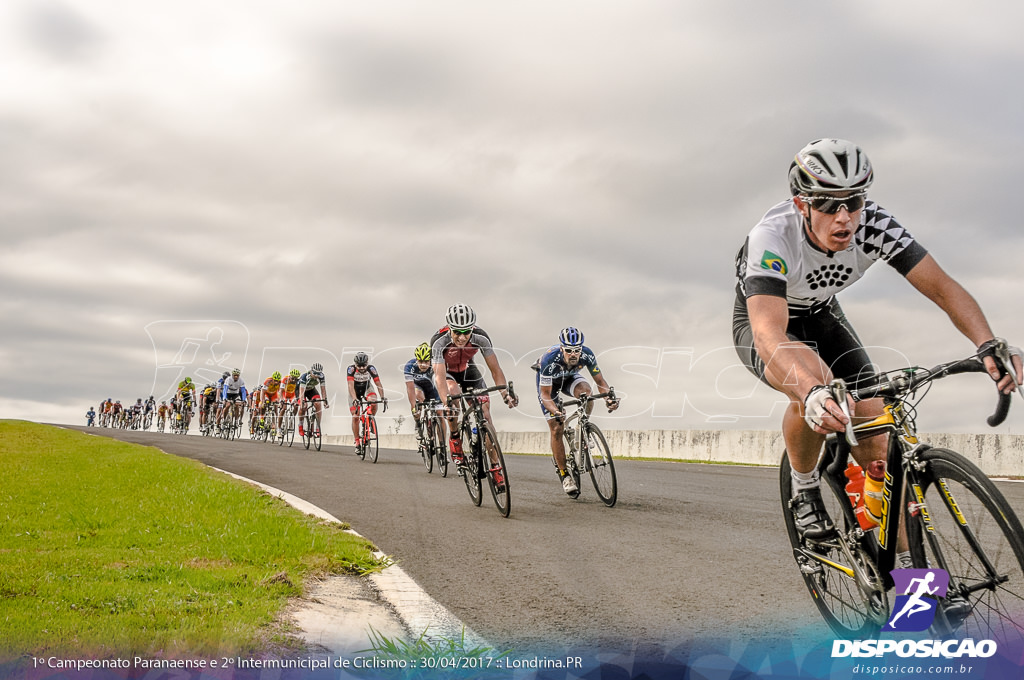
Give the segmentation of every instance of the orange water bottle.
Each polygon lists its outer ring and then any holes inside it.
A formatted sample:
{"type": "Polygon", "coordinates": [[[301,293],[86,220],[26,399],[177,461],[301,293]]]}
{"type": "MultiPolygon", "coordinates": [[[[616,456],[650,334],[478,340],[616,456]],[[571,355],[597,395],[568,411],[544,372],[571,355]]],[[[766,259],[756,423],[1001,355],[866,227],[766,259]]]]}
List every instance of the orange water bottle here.
{"type": "Polygon", "coordinates": [[[869,463],[864,484],[864,504],[868,516],[874,524],[880,524],[882,516],[882,490],[886,466],[885,461],[876,460],[869,463]]]}
{"type": "Polygon", "coordinates": [[[849,480],[845,488],[861,528],[865,530],[870,530],[877,524],[871,520],[865,508],[864,503],[865,476],[863,470],[857,464],[850,462],[844,474],[849,480]]]}

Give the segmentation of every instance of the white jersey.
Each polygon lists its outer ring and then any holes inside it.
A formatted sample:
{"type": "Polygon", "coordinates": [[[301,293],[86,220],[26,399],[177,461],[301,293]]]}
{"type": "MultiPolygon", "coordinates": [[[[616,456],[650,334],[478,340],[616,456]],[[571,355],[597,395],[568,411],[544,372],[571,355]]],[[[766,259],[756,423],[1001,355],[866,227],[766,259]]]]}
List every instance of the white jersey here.
{"type": "Polygon", "coordinates": [[[886,210],[869,200],[861,211],[860,222],[848,249],[830,254],[811,243],[804,228],[804,219],[792,201],[788,200],[770,209],[750,233],[736,261],[740,292],[743,297],[759,294],[768,294],[786,298],[791,310],[806,310],[824,302],[862,277],[870,266],[883,259],[904,276],[927,255],[927,251],[886,210]]]}

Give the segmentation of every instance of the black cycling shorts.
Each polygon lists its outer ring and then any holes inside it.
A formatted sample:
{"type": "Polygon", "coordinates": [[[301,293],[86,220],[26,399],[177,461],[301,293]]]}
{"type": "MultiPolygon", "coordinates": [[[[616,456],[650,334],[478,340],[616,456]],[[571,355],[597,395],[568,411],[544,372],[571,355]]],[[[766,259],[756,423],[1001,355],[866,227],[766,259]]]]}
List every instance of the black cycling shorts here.
{"type": "MultiPolygon", "coordinates": [[[[808,312],[792,310],[787,329],[787,335],[791,340],[802,342],[815,351],[829,368],[833,376],[842,378],[854,387],[859,380],[866,380],[877,375],[877,370],[835,298],[833,298],[808,312]]],[[[737,293],[733,317],[733,336],[735,349],[744,365],[762,382],[769,384],[765,376],[765,363],[755,349],[745,298],[737,293]]]]}

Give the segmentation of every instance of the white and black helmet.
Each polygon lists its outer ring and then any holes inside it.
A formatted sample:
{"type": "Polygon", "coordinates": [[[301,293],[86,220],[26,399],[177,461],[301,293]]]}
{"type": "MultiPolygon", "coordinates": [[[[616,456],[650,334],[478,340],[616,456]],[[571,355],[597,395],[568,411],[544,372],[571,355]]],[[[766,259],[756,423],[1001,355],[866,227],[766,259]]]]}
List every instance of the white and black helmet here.
{"type": "Polygon", "coordinates": [[[359,368],[366,367],[369,363],[369,357],[367,353],[360,351],[354,357],[354,365],[359,368]]]}
{"type": "Polygon", "coordinates": [[[457,330],[466,330],[471,329],[475,326],[476,320],[476,315],[474,311],[470,306],[460,303],[451,306],[448,310],[445,319],[450,329],[457,330]]]}
{"type": "Polygon", "coordinates": [[[866,191],[873,181],[873,169],[868,157],[857,145],[849,141],[840,139],[821,139],[811,142],[798,152],[790,166],[789,179],[792,195],[810,195],[835,192],[866,191]]]}

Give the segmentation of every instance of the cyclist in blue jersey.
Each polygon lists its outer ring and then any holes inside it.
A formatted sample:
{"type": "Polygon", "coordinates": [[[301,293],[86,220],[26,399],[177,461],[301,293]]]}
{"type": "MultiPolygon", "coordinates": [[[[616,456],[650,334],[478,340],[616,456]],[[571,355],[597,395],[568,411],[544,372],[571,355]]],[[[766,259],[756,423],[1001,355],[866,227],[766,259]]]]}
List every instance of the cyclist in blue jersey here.
{"type": "Polygon", "coordinates": [[[303,418],[306,406],[306,400],[314,401],[317,414],[317,422],[321,420],[323,407],[329,408],[326,390],[326,380],[322,364],[314,363],[308,372],[300,374],[298,392],[300,396],[300,406],[298,416],[300,438],[305,436],[303,418]]]}
{"type": "Polygon", "coordinates": [[[418,439],[422,438],[419,426],[419,404],[429,400],[440,400],[434,382],[434,373],[431,361],[431,348],[427,343],[423,343],[414,350],[414,358],[409,360],[404,367],[403,372],[412,414],[416,422],[415,430],[418,439]]]}
{"type": "Polygon", "coordinates": [[[93,407],[90,407],[86,414],[87,420],[87,426],[95,426],[96,413],[93,407]]]}
{"type": "MultiPolygon", "coordinates": [[[[534,367],[537,371],[536,381],[539,401],[550,431],[550,444],[564,491],[574,497],[579,494],[579,490],[571,475],[566,472],[566,455],[563,437],[565,413],[561,403],[560,393],[575,399],[592,394],[590,385],[581,373],[582,369],[587,368],[601,392],[608,392],[609,386],[602,374],[593,351],[584,345],[584,335],[574,327],[567,327],[559,334],[559,344],[550,348],[538,361],[534,367]]],[[[609,413],[618,407],[618,401],[606,396],[605,400],[609,413]]],[[[586,407],[588,415],[594,406],[592,401],[586,407]]]]}

